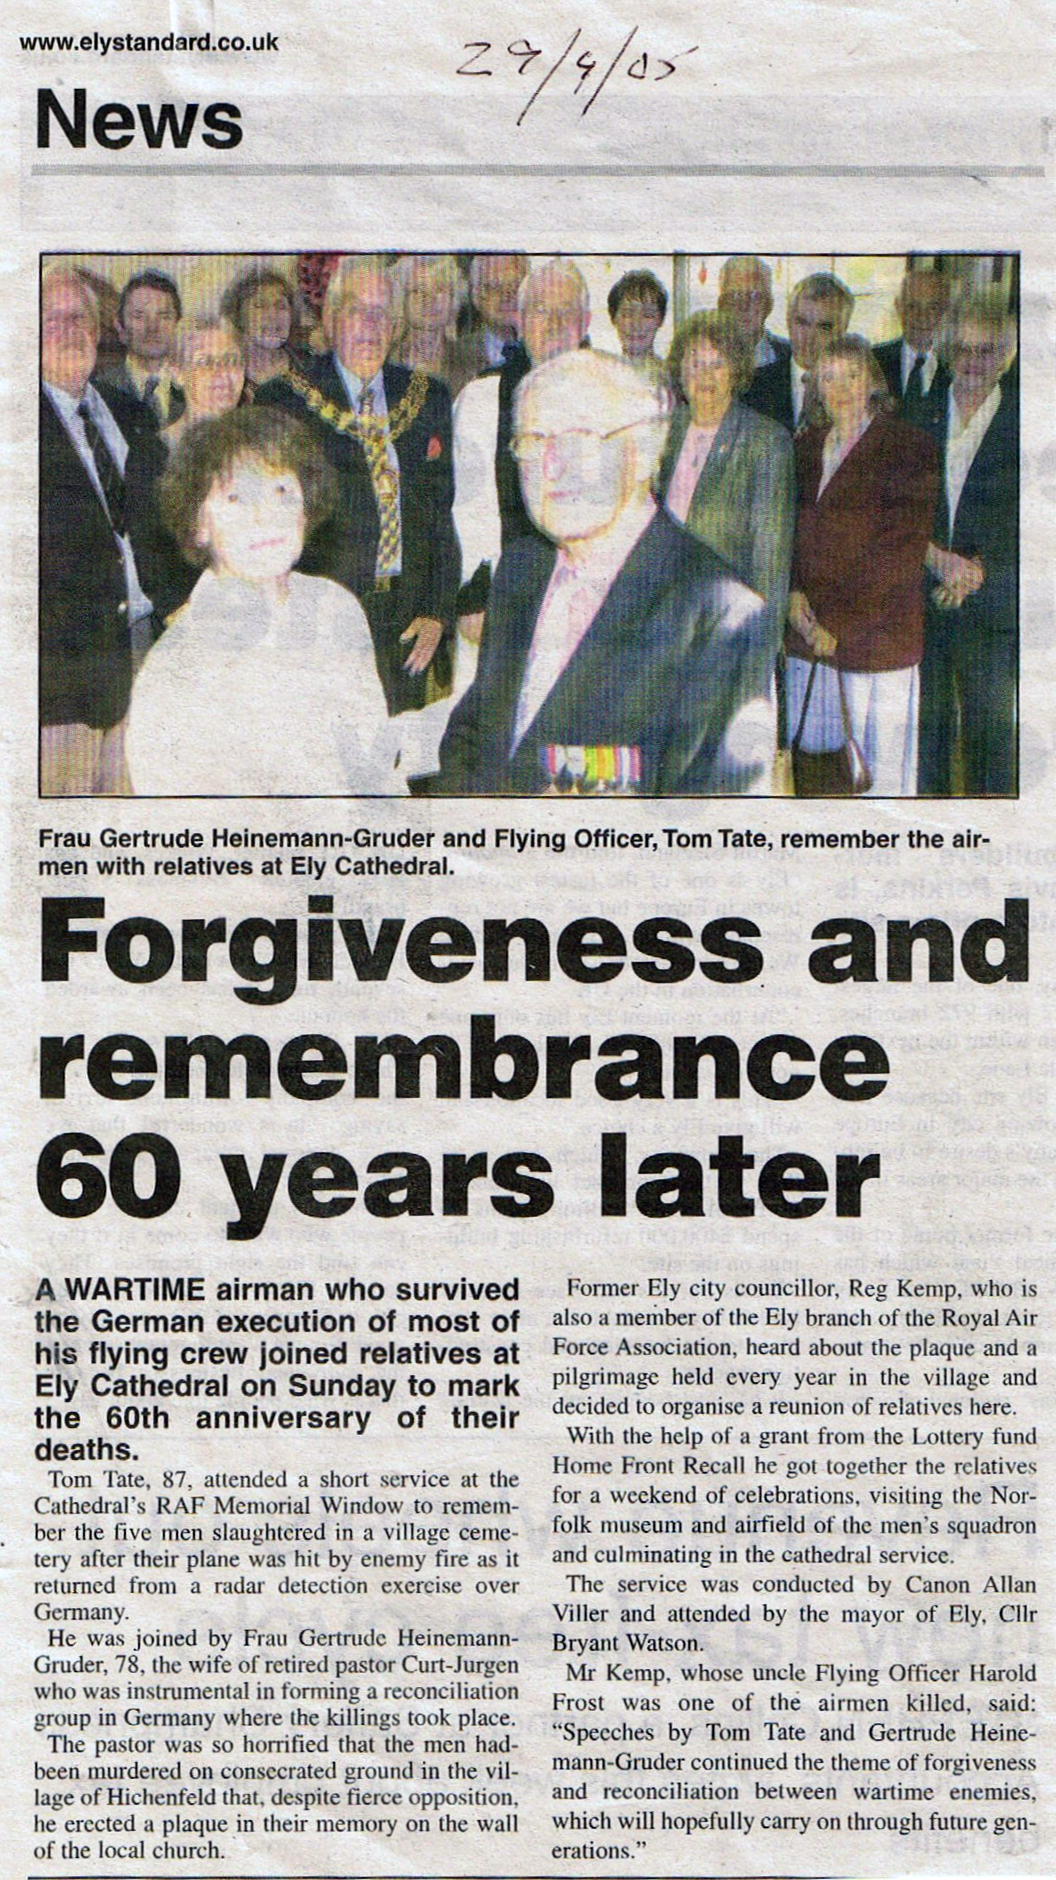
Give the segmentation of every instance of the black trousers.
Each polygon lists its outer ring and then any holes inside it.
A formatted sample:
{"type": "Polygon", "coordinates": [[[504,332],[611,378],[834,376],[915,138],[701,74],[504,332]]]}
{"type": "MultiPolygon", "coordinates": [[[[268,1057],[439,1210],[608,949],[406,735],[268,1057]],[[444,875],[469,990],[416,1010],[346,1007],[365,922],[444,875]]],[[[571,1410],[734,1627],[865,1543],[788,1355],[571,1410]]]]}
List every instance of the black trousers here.
{"type": "Polygon", "coordinates": [[[426,674],[410,674],[404,668],[404,663],[412,649],[411,641],[402,642],[400,637],[416,616],[409,611],[411,603],[400,576],[395,576],[388,587],[375,587],[360,595],[370,626],[378,672],[385,692],[389,715],[422,708],[426,701],[426,674]]]}
{"type": "Polygon", "coordinates": [[[961,609],[945,614],[931,606],[928,611],[924,654],[921,669],[919,794],[946,796],[953,794],[959,756],[960,790],[966,797],[1014,794],[1017,786],[1016,737],[1017,647],[1012,633],[984,631],[972,620],[970,602],[961,609]]]}

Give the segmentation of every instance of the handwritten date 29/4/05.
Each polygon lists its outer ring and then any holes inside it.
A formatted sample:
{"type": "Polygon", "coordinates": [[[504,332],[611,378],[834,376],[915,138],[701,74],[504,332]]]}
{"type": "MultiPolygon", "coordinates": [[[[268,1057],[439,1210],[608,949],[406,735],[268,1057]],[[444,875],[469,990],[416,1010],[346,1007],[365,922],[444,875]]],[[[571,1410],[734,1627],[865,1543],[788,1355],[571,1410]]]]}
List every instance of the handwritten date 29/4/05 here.
{"type": "Polygon", "coordinates": [[[464,42],[463,51],[468,55],[456,69],[460,77],[487,80],[516,65],[522,77],[529,75],[538,82],[517,117],[516,124],[521,125],[538,98],[564,65],[570,75],[578,73],[573,86],[573,97],[586,93],[579,115],[585,116],[611,78],[622,68],[621,75],[641,83],[662,81],[677,72],[679,62],[700,50],[695,45],[670,56],[660,56],[648,50],[632,48],[640,30],[635,25],[626,36],[615,56],[609,60],[582,44],[583,30],[578,27],[553,62],[543,48],[524,38],[513,41],[503,48],[490,41],[464,42]]]}

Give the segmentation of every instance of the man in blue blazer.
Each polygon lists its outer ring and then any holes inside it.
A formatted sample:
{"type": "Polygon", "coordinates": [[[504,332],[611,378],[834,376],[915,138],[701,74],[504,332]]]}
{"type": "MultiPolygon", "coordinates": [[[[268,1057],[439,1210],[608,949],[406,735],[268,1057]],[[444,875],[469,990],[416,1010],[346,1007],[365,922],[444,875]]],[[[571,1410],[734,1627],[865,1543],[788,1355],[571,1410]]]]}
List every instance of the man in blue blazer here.
{"type": "Polygon", "coordinates": [[[766,729],[770,657],[764,604],[721,560],[657,506],[649,492],[667,430],[663,399],[630,365],[609,355],[579,351],[557,357],[529,375],[518,392],[513,441],[529,512],[548,541],[523,538],[503,553],[492,588],[477,679],[452,716],[441,749],[440,794],[531,794],[577,789],[649,794],[716,794],[768,787],[771,751],[766,729]]]}
{"type": "Polygon", "coordinates": [[[327,288],[323,325],[333,351],[262,387],[258,402],[280,404],[309,422],[338,477],[339,501],[333,520],[316,534],[298,566],[304,573],[325,575],[349,587],[365,608],[390,713],[420,708],[425,702],[427,672],[452,625],[460,571],[460,555],[452,515],[454,493],[450,395],[440,381],[386,361],[396,325],[393,281],[380,258],[348,255],[338,266],[327,288]]]}

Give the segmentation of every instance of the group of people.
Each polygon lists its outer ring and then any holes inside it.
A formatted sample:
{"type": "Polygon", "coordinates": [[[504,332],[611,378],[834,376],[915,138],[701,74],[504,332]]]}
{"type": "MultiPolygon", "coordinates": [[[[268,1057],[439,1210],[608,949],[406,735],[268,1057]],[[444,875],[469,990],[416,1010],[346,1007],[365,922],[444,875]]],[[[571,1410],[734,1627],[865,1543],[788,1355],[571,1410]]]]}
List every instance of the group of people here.
{"type": "Polygon", "coordinates": [[[1018,415],[1014,317],[985,295],[957,295],[941,266],[908,267],[896,299],[902,338],[875,349],[851,331],[854,297],[833,273],[808,274],[791,291],[787,341],[770,331],[771,271],[758,256],[733,256],[721,271],[717,308],[682,322],[664,360],[655,351],[668,293],[649,269],[628,271],[608,295],[621,354],[591,347],[588,284],[572,260],[489,254],[314,257],[315,306],[279,268],[257,267],[232,280],[209,313],[185,316],[176,282],[159,269],[133,275],[116,302],[109,345],[93,279],[65,261],[45,270],[41,307],[40,662],[42,794],[481,794],[607,791],[648,794],[769,793],[783,746],[803,789],[813,755],[855,749],[858,787],[883,795],[1011,794],[1016,780],[1018,415]]]}

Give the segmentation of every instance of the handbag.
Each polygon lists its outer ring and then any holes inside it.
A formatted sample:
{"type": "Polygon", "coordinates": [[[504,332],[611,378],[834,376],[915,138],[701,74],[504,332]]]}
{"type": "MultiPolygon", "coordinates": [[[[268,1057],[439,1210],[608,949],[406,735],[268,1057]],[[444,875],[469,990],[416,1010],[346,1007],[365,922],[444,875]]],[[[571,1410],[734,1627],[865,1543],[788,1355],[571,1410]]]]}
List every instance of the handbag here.
{"type": "Polygon", "coordinates": [[[853,737],[842,669],[837,669],[838,683],[844,736],[843,743],[834,749],[814,752],[804,751],[800,747],[819,661],[816,655],[812,663],[802,709],[791,746],[792,768],[795,796],[800,797],[856,796],[864,793],[871,787],[871,774],[857,739],[853,737]]]}

